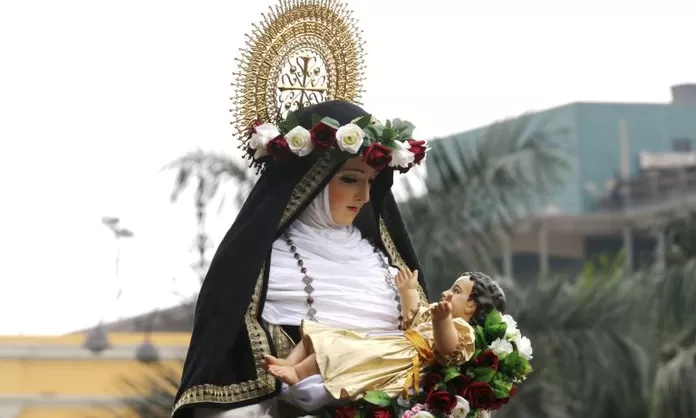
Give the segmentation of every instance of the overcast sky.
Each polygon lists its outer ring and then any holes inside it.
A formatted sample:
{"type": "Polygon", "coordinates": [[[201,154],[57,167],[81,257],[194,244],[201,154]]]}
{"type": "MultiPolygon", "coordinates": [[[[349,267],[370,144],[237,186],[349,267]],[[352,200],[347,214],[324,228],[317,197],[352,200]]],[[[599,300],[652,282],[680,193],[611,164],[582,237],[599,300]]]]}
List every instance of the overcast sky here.
{"type": "MultiPolygon", "coordinates": [[[[83,0],[3,0],[0,4],[0,268],[0,334],[58,334],[95,324],[101,318],[122,317],[175,303],[179,294],[192,294],[198,284],[189,267],[195,223],[190,198],[175,206],[168,202],[173,176],[159,171],[167,162],[196,147],[232,152],[236,146],[231,137],[229,105],[234,58],[252,24],[272,1],[83,0]],[[99,221],[104,215],[120,217],[136,236],[122,244],[121,275],[115,279],[115,239],[99,221]],[[121,302],[114,303],[117,288],[124,288],[121,302]]],[[[404,118],[415,122],[418,136],[430,138],[476,127],[504,117],[575,101],[668,102],[670,84],[696,81],[693,27],[696,10],[695,0],[550,0],[460,1],[346,0],[363,28],[367,47],[366,109],[380,118],[404,118]]],[[[234,218],[234,208],[226,207],[210,228],[216,241],[234,218]]]]}

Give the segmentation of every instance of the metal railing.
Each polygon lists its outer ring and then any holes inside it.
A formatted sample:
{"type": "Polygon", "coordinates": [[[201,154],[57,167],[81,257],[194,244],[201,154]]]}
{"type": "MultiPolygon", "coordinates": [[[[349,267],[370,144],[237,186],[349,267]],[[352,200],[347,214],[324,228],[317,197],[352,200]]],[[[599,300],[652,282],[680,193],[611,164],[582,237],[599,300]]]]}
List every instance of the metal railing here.
{"type": "Polygon", "coordinates": [[[668,200],[696,193],[696,171],[689,171],[682,169],[674,169],[672,170],[665,170],[644,172],[637,176],[627,179],[617,179],[615,186],[608,194],[596,200],[596,211],[615,211],[662,203],[668,200]]]}

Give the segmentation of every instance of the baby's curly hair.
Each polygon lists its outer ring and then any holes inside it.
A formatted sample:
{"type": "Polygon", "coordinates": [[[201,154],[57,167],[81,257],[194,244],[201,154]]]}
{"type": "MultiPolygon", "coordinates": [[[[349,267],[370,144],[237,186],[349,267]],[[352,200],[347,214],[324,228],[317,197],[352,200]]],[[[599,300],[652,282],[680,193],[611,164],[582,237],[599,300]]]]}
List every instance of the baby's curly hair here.
{"type": "Polygon", "coordinates": [[[473,285],[470,297],[476,304],[476,310],[469,323],[474,326],[479,325],[483,326],[487,315],[494,309],[498,310],[500,313],[504,313],[506,308],[506,298],[503,290],[492,278],[485,274],[480,272],[466,272],[461,276],[469,276],[473,282],[473,285]]]}

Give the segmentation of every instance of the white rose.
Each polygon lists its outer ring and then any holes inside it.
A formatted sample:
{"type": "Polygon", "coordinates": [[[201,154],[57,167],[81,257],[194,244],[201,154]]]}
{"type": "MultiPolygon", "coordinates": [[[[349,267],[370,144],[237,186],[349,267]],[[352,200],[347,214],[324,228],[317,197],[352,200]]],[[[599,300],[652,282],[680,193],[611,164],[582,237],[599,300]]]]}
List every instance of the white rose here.
{"type": "Polygon", "coordinates": [[[506,314],[502,316],[502,320],[506,325],[506,331],[505,338],[509,340],[514,340],[520,333],[515,320],[511,316],[506,314]]]}
{"type": "Polygon", "coordinates": [[[406,143],[399,141],[394,141],[395,147],[391,153],[392,158],[388,166],[395,167],[407,167],[414,162],[415,156],[409,149],[406,143]]]}
{"type": "Polygon", "coordinates": [[[501,359],[512,353],[514,349],[512,345],[509,341],[502,339],[498,338],[490,344],[489,349],[491,349],[496,356],[501,359]]]}
{"type": "Polygon", "coordinates": [[[358,125],[352,123],[339,127],[336,133],[337,146],[342,150],[356,155],[364,141],[365,133],[358,125]]]}
{"type": "Polygon", "coordinates": [[[301,126],[297,126],[285,135],[285,138],[290,149],[293,153],[300,157],[308,156],[314,148],[314,144],[311,140],[311,135],[309,131],[301,126]]]}
{"type": "Polygon", "coordinates": [[[468,401],[464,398],[460,396],[456,396],[457,403],[453,409],[450,413],[452,418],[465,418],[469,414],[470,410],[470,405],[468,401]]]}
{"type": "Polygon", "coordinates": [[[524,337],[519,334],[515,340],[515,344],[520,355],[522,357],[527,360],[531,360],[533,357],[533,351],[530,339],[528,337],[524,337]]]}
{"type": "Polygon", "coordinates": [[[252,149],[256,151],[254,157],[256,159],[262,158],[268,154],[267,150],[267,146],[270,141],[280,135],[280,133],[276,127],[269,123],[265,123],[254,128],[254,132],[250,138],[249,145],[252,149]]]}

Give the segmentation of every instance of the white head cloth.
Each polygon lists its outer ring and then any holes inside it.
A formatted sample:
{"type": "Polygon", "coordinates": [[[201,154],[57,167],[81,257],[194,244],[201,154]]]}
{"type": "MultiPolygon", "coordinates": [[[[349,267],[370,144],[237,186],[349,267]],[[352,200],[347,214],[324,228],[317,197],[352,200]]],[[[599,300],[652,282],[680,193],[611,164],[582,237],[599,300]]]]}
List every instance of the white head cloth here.
{"type": "MultiPolygon", "coordinates": [[[[333,327],[352,330],[377,331],[396,330],[399,325],[397,303],[394,299],[395,291],[386,280],[387,272],[382,261],[389,261],[381,254],[375,253],[373,247],[355,226],[338,226],[332,219],[329,201],[329,190],[326,186],[287,231],[295,246],[312,281],[315,316],[318,322],[333,327]]],[[[307,316],[308,306],[305,284],[302,280],[304,276],[285,239],[281,237],[273,243],[267,295],[262,316],[266,322],[276,325],[299,325],[307,316]]],[[[396,274],[396,269],[390,268],[392,276],[396,274]]]]}

